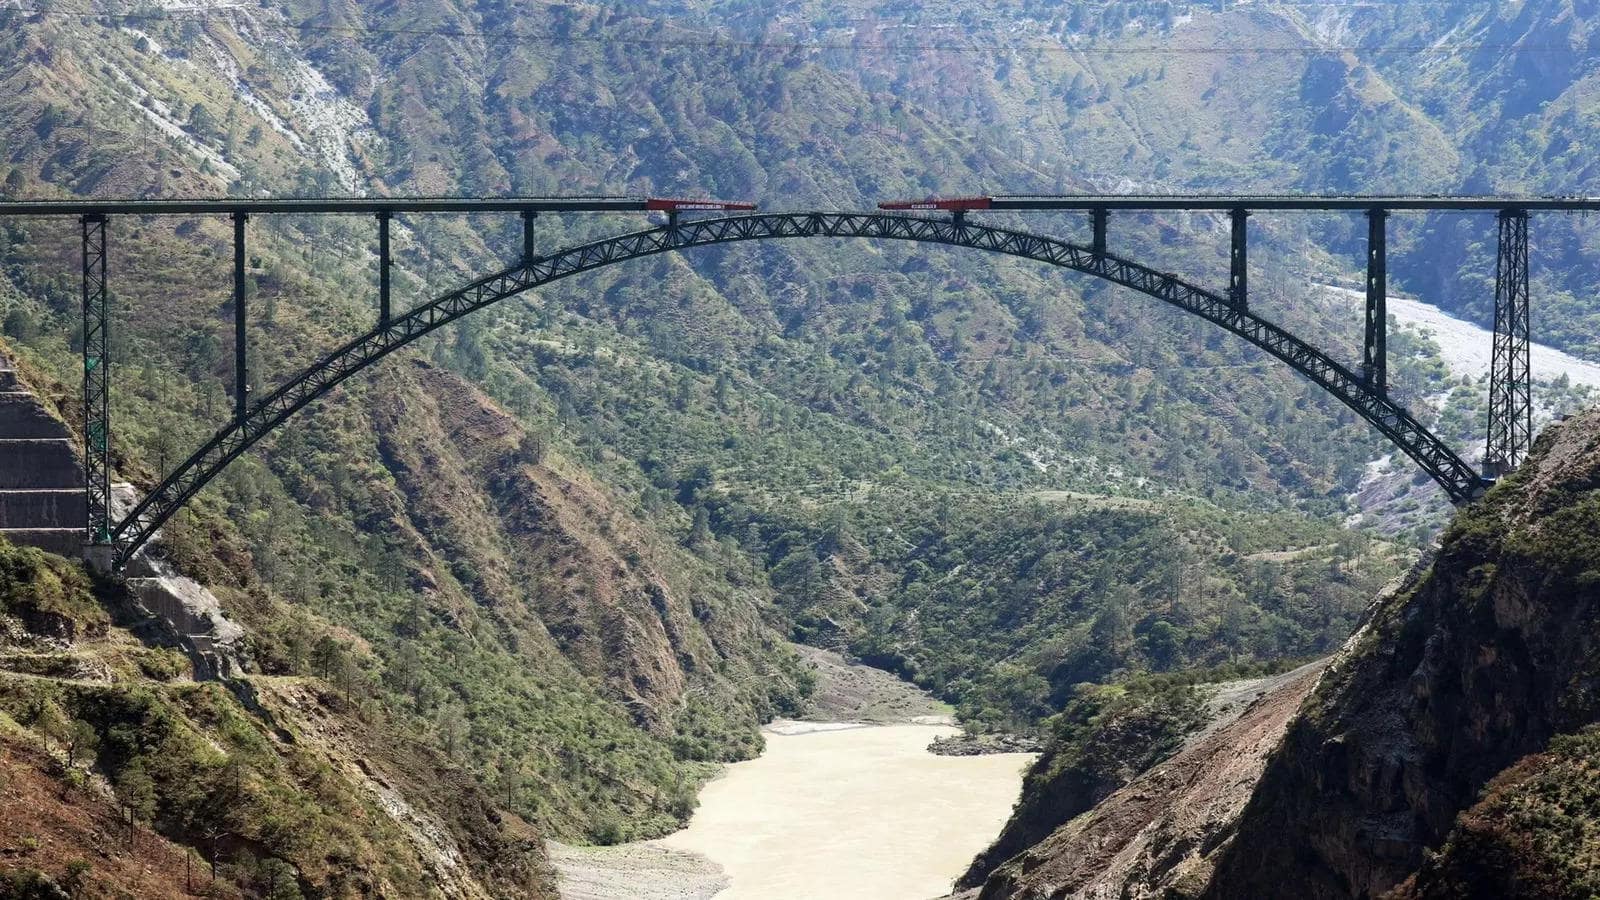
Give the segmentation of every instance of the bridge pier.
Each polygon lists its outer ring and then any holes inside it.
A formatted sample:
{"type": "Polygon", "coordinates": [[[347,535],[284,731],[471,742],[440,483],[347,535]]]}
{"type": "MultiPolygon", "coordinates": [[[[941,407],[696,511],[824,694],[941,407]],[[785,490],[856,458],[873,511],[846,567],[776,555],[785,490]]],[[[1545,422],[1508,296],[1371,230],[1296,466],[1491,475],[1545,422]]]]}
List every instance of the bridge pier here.
{"type": "Polygon", "coordinates": [[[1109,211],[1103,207],[1096,207],[1091,211],[1092,231],[1092,243],[1093,251],[1098,255],[1105,255],[1107,251],[1107,239],[1109,211]]]}
{"type": "Polygon", "coordinates": [[[82,216],[82,299],[83,333],[84,471],[87,498],[86,559],[91,562],[111,556],[110,417],[109,299],[107,289],[107,238],[108,216],[100,212],[82,216]]]}
{"type": "Polygon", "coordinates": [[[379,232],[379,328],[387,327],[391,318],[391,261],[390,228],[391,212],[381,211],[376,214],[379,232]]]}
{"type": "Polygon", "coordinates": [[[1528,247],[1528,213],[1522,209],[1504,209],[1499,214],[1494,328],[1487,445],[1484,463],[1485,475],[1493,479],[1517,468],[1531,443],[1531,383],[1528,247]]]}
{"type": "Polygon", "coordinates": [[[530,265],[537,261],[538,257],[534,249],[534,220],[538,217],[538,212],[534,210],[525,210],[521,211],[523,245],[522,250],[522,264],[530,265]]]}
{"type": "Polygon", "coordinates": [[[1368,229],[1366,289],[1366,313],[1363,375],[1370,387],[1379,392],[1387,392],[1386,338],[1387,334],[1386,296],[1387,286],[1386,259],[1386,223],[1389,213],[1386,209],[1374,208],[1367,212],[1368,229]]]}
{"type": "Polygon", "coordinates": [[[1248,310],[1247,220],[1250,214],[1246,209],[1236,208],[1230,211],[1231,224],[1230,283],[1229,296],[1234,306],[1242,310],[1248,310]]]}
{"type": "Polygon", "coordinates": [[[246,286],[245,277],[245,231],[248,214],[235,211],[232,215],[234,232],[233,306],[234,318],[235,368],[235,419],[242,422],[245,418],[248,406],[247,330],[246,286]]]}

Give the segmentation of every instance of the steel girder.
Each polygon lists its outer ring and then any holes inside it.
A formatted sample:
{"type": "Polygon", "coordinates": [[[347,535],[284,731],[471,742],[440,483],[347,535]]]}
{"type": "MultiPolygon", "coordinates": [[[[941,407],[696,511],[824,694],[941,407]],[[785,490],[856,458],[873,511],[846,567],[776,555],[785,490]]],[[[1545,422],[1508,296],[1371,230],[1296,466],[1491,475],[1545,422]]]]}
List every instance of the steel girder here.
{"type": "Polygon", "coordinates": [[[1475,471],[1402,407],[1330,357],[1276,325],[1234,304],[1231,299],[1129,260],[1046,236],[949,219],[874,213],[809,212],[740,215],[687,221],[605,239],[525,260],[398,315],[328,354],[254,405],[243,419],[226,425],[144,498],[114,532],[119,567],[150,538],[154,531],[237,456],[308,403],[391,352],[458,318],[529,289],[611,264],[670,251],[737,241],[811,237],[905,240],[972,248],[1030,259],[1083,272],[1140,291],[1221,326],[1290,365],[1353,409],[1417,462],[1457,503],[1478,496],[1488,485],[1475,471]]]}

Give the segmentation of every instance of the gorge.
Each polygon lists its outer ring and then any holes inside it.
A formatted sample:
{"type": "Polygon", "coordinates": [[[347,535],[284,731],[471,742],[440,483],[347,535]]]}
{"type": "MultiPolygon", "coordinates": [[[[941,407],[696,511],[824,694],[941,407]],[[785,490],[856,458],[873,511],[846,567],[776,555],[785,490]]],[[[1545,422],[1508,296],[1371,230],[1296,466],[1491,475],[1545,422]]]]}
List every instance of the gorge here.
{"type": "MultiPolygon", "coordinates": [[[[163,525],[141,573],[102,579],[79,563],[80,460],[104,436],[86,424],[84,222],[0,215],[0,431],[0,551],[0,897],[181,897],[203,885],[217,897],[604,897],[626,874],[668,897],[859,893],[975,897],[1589,897],[1595,888],[1593,571],[1597,228],[1592,216],[1536,211],[1528,246],[1536,454],[1478,503],[1457,508],[1351,408],[1252,346],[1157,299],[1031,260],[924,242],[807,238],[665,252],[548,283],[427,334],[338,386],[237,457],[163,525]],[[968,733],[955,748],[1039,747],[1037,758],[932,756],[930,716],[952,716],[968,733]]],[[[611,3],[453,0],[92,3],[0,7],[0,203],[202,198],[721,198],[778,210],[871,210],[884,199],[1162,195],[1595,196],[1597,12],[1583,0],[1370,4],[892,0],[611,3]]],[[[119,502],[150,494],[237,411],[374,327],[491,272],[643,228],[692,227],[705,211],[251,215],[242,254],[227,214],[117,214],[106,225],[111,479],[119,502]]],[[[1280,325],[1362,377],[1364,288],[1371,236],[1365,210],[1115,210],[1101,231],[1110,251],[1280,325]],[[1235,299],[1232,226],[1245,218],[1249,290],[1235,299]]],[[[1397,214],[1388,220],[1388,397],[1474,469],[1486,444],[1499,211],[1397,214]]],[[[1033,230],[1093,248],[1092,214],[961,209],[968,231],[1033,230]]],[[[951,233],[957,215],[906,209],[951,233]]]]}

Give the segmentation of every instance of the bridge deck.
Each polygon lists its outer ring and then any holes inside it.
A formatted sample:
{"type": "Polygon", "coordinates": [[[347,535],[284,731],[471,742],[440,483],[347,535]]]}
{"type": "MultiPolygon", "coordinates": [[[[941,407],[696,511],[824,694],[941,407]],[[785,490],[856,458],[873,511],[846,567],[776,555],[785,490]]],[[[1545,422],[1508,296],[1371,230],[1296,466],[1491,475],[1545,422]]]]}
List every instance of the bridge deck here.
{"type": "MultiPolygon", "coordinates": [[[[30,216],[250,214],[409,213],[569,212],[646,211],[649,198],[617,196],[588,197],[373,197],[351,198],[206,198],[119,200],[0,201],[0,216],[30,216]]],[[[1383,209],[1393,211],[1496,211],[1510,209],[1530,211],[1600,211],[1600,197],[1484,195],[1477,196],[1393,195],[1150,194],[1146,195],[994,195],[990,208],[998,210],[1158,210],[1221,211],[1240,209],[1255,211],[1326,211],[1383,209]]]]}
{"type": "Polygon", "coordinates": [[[1193,195],[995,195],[990,208],[1016,210],[1090,210],[1097,209],[1219,211],[1242,209],[1254,211],[1321,211],[1385,209],[1391,211],[1496,211],[1508,209],[1570,211],[1600,211],[1600,197],[1483,195],[1475,196],[1411,195],[1288,195],[1197,194],[1193,195]]]}
{"type": "Polygon", "coordinates": [[[345,213],[507,212],[642,211],[647,209],[648,197],[596,196],[589,197],[402,197],[253,199],[249,198],[194,198],[117,200],[0,201],[0,216],[160,215],[165,214],[301,213],[306,214],[345,213]]]}

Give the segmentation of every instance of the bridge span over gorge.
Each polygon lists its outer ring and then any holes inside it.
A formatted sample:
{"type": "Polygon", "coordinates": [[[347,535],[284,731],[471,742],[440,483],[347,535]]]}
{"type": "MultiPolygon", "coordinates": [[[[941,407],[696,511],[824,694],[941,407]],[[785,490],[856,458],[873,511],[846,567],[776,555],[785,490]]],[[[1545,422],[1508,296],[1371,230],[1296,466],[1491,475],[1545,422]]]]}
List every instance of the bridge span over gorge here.
{"type": "Polygon", "coordinates": [[[1600,211],[1600,197],[1524,197],[1204,195],[984,196],[884,202],[874,211],[763,212],[750,203],[629,197],[256,199],[0,202],[0,216],[73,217],[82,223],[83,434],[86,493],[85,554],[99,570],[121,570],[166,521],[239,455],[344,380],[436,329],[501,300],[580,273],[657,254],[733,242],[787,239],[859,239],[922,242],[1004,254],[1077,271],[1132,289],[1217,325],[1280,360],[1350,407],[1436,481],[1454,503],[1470,502],[1519,463],[1532,440],[1529,332],[1528,227],[1530,213],[1600,211]],[[233,223],[234,412],[230,420],[118,518],[111,505],[112,379],[117,362],[110,354],[107,246],[119,216],[227,216],[233,223]],[[1484,470],[1479,472],[1390,395],[1387,376],[1387,221],[1391,214],[1473,210],[1499,218],[1490,401],[1484,470]],[[371,327],[256,399],[250,397],[246,305],[246,243],[249,218],[281,214],[364,214],[374,218],[378,257],[377,316],[371,327]],[[1367,218],[1365,330],[1362,362],[1356,369],[1250,309],[1247,218],[1253,213],[1292,210],[1346,211],[1367,218]],[[406,309],[393,309],[390,286],[390,221],[396,215],[499,213],[521,216],[524,242],[517,262],[406,309]],[[1214,211],[1231,220],[1230,273],[1226,288],[1213,290],[1110,251],[1109,224],[1113,212],[1214,211]],[[645,228],[542,253],[536,245],[534,223],[540,214],[614,213],[631,211],[657,213],[645,228]],[[985,211],[1081,211],[1091,224],[1088,243],[981,222],[985,211]]]}

